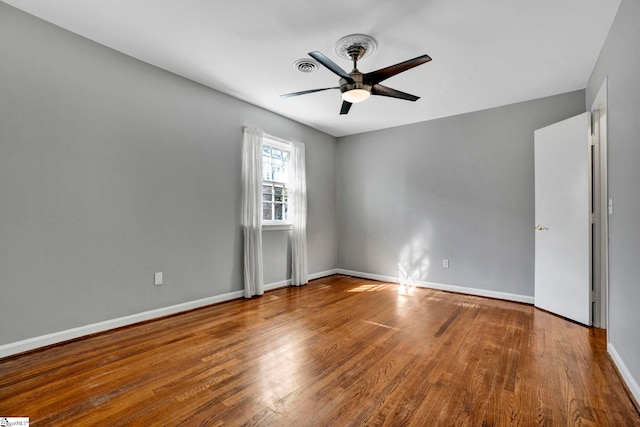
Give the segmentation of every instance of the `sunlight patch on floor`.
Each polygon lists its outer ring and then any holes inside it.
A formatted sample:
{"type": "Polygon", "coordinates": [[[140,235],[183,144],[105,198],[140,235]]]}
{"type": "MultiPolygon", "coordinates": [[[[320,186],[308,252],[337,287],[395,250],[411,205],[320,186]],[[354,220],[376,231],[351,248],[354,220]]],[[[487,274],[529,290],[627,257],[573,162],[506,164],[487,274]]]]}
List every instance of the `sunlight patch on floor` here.
{"type": "Polygon", "coordinates": [[[391,326],[375,322],[366,320],[363,320],[364,322],[377,326],[389,329],[398,330],[400,329],[391,326]]]}
{"type": "Polygon", "coordinates": [[[461,303],[456,303],[455,305],[465,308],[471,308],[476,309],[482,307],[478,304],[474,303],[463,302],[459,302],[461,303]]]}
{"type": "Polygon", "coordinates": [[[407,296],[411,296],[414,294],[416,287],[412,285],[398,285],[398,294],[401,295],[407,296]]]}
{"type": "Polygon", "coordinates": [[[349,291],[347,292],[375,292],[384,290],[395,285],[385,284],[371,284],[367,285],[361,285],[355,288],[347,290],[349,291]]]}

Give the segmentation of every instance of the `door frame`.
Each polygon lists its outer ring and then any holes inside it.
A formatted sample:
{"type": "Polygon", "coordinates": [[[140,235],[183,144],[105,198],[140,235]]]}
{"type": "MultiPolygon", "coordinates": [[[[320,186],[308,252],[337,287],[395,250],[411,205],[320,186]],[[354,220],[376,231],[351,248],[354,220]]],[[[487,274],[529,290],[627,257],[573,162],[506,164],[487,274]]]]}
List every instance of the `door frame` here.
{"type": "Polygon", "coordinates": [[[592,138],[594,143],[593,178],[593,203],[595,222],[596,226],[594,231],[592,247],[593,260],[592,264],[594,283],[594,303],[593,326],[606,329],[609,323],[609,316],[608,303],[609,299],[608,272],[609,268],[608,251],[609,216],[613,213],[608,194],[608,184],[607,154],[608,150],[607,105],[608,80],[606,76],[591,106],[592,126],[592,138]]]}

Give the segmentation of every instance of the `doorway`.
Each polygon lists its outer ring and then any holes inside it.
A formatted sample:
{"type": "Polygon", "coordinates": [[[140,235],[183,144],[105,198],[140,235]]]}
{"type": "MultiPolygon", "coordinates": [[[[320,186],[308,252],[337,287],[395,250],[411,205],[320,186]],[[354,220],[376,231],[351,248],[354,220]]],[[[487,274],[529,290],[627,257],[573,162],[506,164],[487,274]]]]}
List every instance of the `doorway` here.
{"type": "Polygon", "coordinates": [[[608,196],[607,175],[607,88],[608,80],[605,78],[591,107],[592,125],[592,181],[593,195],[592,210],[594,218],[592,228],[592,270],[592,325],[606,330],[608,323],[608,220],[613,211],[613,202],[608,196]]]}
{"type": "Polygon", "coordinates": [[[536,242],[535,263],[535,306],[584,324],[606,329],[608,322],[608,218],[613,212],[613,202],[607,195],[607,80],[605,79],[593,103],[591,111],[535,131],[536,242]]]}

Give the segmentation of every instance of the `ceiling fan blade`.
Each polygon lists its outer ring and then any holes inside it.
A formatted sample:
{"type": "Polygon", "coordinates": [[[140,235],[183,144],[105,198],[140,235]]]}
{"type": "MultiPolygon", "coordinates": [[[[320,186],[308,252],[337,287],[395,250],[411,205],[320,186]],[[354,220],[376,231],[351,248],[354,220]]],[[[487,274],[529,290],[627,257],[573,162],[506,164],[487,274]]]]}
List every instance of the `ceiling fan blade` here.
{"type": "Polygon", "coordinates": [[[383,81],[395,75],[430,61],[433,59],[427,55],[423,55],[394,65],[388,67],[364,74],[364,80],[374,85],[383,81]]]}
{"type": "Polygon", "coordinates": [[[339,87],[330,87],[328,88],[324,88],[314,89],[302,91],[280,95],[280,97],[284,98],[302,95],[316,92],[328,90],[333,89],[339,89],[339,87]]]}
{"type": "Polygon", "coordinates": [[[372,87],[371,92],[372,95],[377,95],[384,96],[406,100],[411,101],[417,101],[420,97],[403,92],[394,89],[378,84],[377,84],[372,87]]]}
{"type": "Polygon", "coordinates": [[[315,59],[328,69],[337,75],[351,83],[354,82],[352,78],[348,73],[319,51],[308,52],[308,55],[315,59]]]}
{"type": "Polygon", "coordinates": [[[348,114],[349,111],[352,105],[353,104],[347,101],[343,101],[340,113],[341,115],[345,115],[348,114]]]}

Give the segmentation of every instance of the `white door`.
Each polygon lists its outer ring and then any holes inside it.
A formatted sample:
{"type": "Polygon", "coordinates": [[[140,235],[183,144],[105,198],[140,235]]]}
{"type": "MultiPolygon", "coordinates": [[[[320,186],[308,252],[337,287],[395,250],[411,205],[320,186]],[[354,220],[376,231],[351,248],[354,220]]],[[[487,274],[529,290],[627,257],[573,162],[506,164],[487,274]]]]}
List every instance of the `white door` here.
{"type": "Polygon", "coordinates": [[[534,131],[535,159],[535,306],[587,325],[591,324],[591,171],[590,120],[589,112],[534,131]]]}

